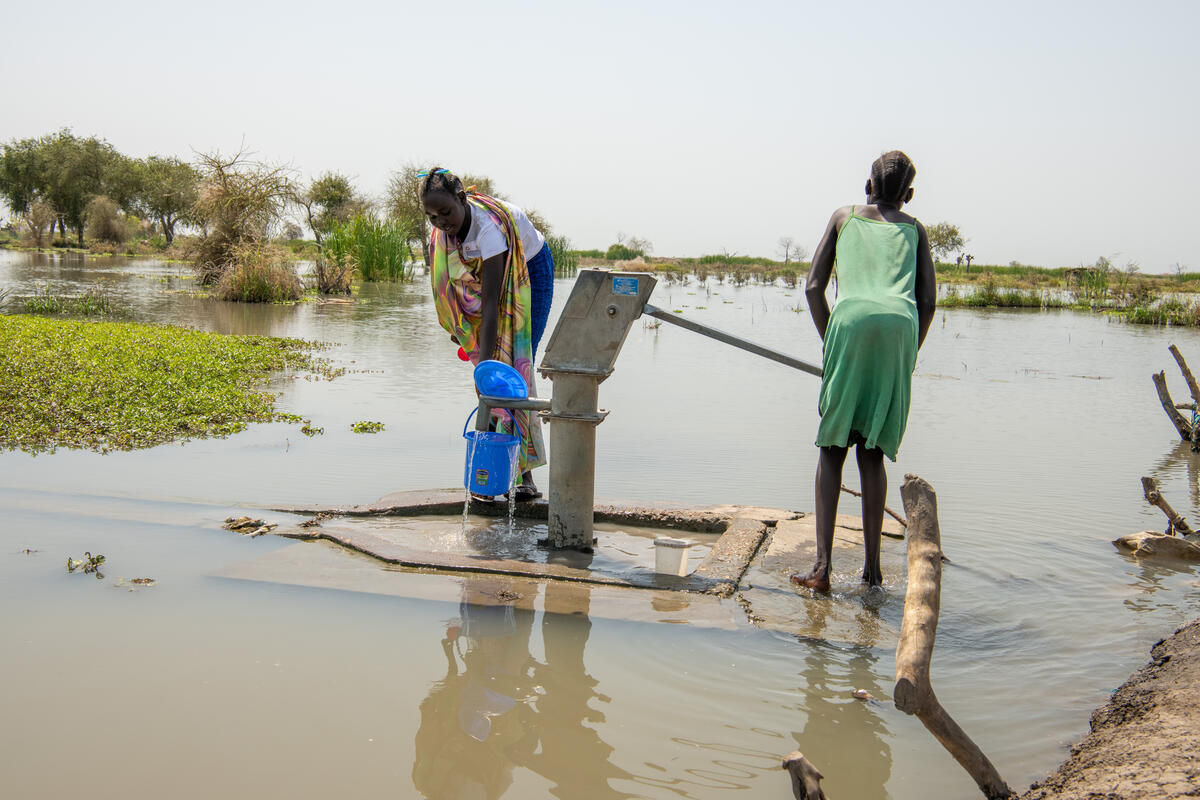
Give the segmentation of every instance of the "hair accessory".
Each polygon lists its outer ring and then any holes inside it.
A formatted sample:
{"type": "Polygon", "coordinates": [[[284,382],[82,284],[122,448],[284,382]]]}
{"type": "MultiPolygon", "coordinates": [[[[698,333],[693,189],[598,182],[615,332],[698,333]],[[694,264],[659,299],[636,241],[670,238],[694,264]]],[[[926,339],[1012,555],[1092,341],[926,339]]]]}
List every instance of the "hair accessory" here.
{"type": "MultiPolygon", "coordinates": [[[[433,175],[448,173],[449,169],[442,168],[433,170],[433,175]]],[[[417,172],[416,176],[420,178],[426,177],[430,175],[430,170],[417,172]]]]}

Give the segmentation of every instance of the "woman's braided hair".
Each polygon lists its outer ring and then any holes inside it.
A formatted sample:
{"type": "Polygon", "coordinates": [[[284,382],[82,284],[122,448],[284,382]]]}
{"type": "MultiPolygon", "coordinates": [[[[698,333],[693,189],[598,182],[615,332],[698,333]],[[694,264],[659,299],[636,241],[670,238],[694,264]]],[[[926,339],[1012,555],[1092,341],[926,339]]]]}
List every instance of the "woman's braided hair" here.
{"type": "Polygon", "coordinates": [[[421,187],[421,199],[431,194],[439,192],[444,192],[455,198],[463,189],[463,185],[461,179],[446,169],[436,166],[430,168],[424,175],[424,181],[421,187]]]}
{"type": "Polygon", "coordinates": [[[883,154],[872,164],[871,178],[874,197],[879,201],[902,202],[915,176],[915,167],[909,157],[901,151],[893,150],[883,154]]]}

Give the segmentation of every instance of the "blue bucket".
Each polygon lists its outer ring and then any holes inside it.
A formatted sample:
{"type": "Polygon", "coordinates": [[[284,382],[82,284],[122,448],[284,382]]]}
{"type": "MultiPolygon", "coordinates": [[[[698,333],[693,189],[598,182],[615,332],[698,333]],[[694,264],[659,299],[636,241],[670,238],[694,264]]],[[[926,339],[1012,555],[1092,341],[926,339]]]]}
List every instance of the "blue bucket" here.
{"type": "Polygon", "coordinates": [[[464,423],[463,438],[467,441],[464,474],[464,485],[470,492],[484,496],[496,496],[509,492],[517,462],[517,452],[521,438],[516,435],[485,431],[467,430],[467,426],[478,409],[474,409],[464,423]]]}

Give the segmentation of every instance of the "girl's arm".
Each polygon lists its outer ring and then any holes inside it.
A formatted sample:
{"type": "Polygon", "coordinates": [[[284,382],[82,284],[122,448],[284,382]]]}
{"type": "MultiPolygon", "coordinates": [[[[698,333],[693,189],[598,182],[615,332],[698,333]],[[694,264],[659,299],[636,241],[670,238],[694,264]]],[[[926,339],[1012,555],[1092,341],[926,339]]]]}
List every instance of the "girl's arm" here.
{"type": "Polygon", "coordinates": [[[919,234],[915,282],[915,296],[918,314],[918,348],[923,344],[934,317],[937,291],[935,270],[926,231],[921,223],[917,221],[917,228],[919,234]]]}
{"type": "Polygon", "coordinates": [[[820,336],[824,340],[830,316],[830,310],[826,297],[826,290],[834,269],[837,238],[841,226],[847,217],[848,209],[842,208],[834,213],[821,240],[816,249],[807,279],[805,292],[811,316],[820,336]]]}
{"type": "Polygon", "coordinates": [[[499,304],[506,270],[507,250],[499,254],[483,260],[481,280],[482,289],[480,334],[478,339],[480,361],[494,359],[497,343],[499,304]]]}

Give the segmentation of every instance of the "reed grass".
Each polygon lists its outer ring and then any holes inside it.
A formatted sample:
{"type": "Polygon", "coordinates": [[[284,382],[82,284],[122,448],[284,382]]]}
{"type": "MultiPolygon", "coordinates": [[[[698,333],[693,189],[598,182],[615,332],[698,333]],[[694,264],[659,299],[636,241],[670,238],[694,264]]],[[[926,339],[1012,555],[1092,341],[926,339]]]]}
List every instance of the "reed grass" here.
{"type": "Polygon", "coordinates": [[[577,252],[571,249],[571,243],[566,236],[550,235],[545,238],[554,263],[555,275],[559,277],[572,277],[577,273],[579,265],[579,256],[577,252]]]}
{"type": "Polygon", "coordinates": [[[411,281],[415,273],[409,241],[410,233],[407,227],[398,221],[381,219],[372,215],[360,214],[345,225],[335,225],[325,242],[325,251],[337,250],[347,258],[346,264],[351,260],[361,279],[368,282],[384,282],[411,281]]]}
{"type": "Polygon", "coordinates": [[[111,316],[117,313],[118,307],[107,287],[98,283],[87,288],[81,295],[62,295],[51,292],[48,286],[37,287],[33,295],[19,298],[15,297],[9,298],[9,304],[16,306],[25,313],[36,314],[54,314],[78,316],[111,316]]]}

